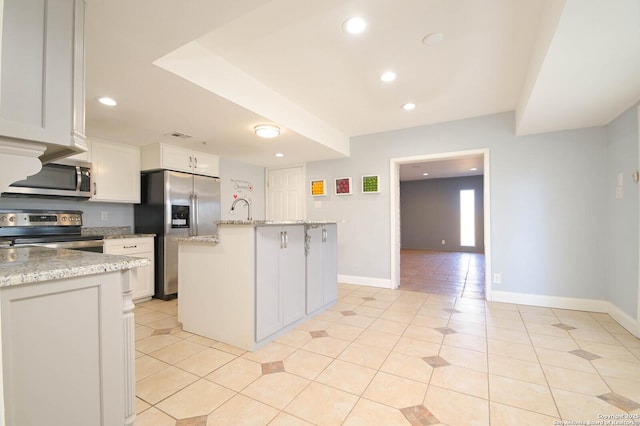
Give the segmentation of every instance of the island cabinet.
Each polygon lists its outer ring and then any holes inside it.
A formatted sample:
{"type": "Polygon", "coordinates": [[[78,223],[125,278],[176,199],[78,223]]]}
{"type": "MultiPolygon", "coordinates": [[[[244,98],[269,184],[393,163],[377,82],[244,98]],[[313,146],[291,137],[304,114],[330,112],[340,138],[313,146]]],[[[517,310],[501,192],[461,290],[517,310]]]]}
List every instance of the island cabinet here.
{"type": "Polygon", "coordinates": [[[256,341],[262,340],[301,318],[305,315],[305,270],[304,247],[305,235],[303,226],[268,227],[258,227],[256,233],[256,341]]]}
{"type": "Polygon", "coordinates": [[[323,224],[319,225],[305,225],[306,239],[305,243],[306,265],[306,313],[310,314],[336,301],[337,299],[337,224],[323,224]]]}

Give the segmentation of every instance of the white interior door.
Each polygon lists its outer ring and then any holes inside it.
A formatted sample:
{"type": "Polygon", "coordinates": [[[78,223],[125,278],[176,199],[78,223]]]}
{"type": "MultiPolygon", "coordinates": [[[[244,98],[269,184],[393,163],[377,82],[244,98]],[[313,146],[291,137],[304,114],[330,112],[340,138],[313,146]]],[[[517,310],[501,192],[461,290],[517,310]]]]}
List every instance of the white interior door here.
{"type": "Polygon", "coordinates": [[[304,206],[304,174],[302,166],[267,170],[267,210],[266,219],[271,220],[294,220],[305,219],[304,206]]]}

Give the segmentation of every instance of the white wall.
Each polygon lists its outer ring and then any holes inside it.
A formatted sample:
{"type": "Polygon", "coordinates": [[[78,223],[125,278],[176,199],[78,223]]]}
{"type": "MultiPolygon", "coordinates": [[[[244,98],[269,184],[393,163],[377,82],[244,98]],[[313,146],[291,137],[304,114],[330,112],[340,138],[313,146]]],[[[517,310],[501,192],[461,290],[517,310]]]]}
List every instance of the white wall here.
{"type": "Polygon", "coordinates": [[[221,187],[221,219],[226,220],[241,220],[247,218],[247,209],[245,203],[238,203],[234,211],[230,212],[231,206],[236,197],[249,199],[251,203],[251,214],[253,219],[265,219],[266,204],[265,201],[265,171],[264,167],[252,165],[226,158],[220,158],[220,165],[221,187]]]}
{"type": "Polygon", "coordinates": [[[606,184],[606,203],[608,210],[606,253],[607,268],[606,285],[607,299],[632,318],[637,318],[638,287],[639,231],[639,184],[632,182],[632,173],[638,170],[638,150],[639,136],[637,109],[634,107],[623,114],[607,126],[608,150],[606,184]],[[619,172],[622,173],[622,198],[615,198],[619,172]]]}
{"type": "Polygon", "coordinates": [[[389,171],[391,158],[488,148],[490,153],[492,272],[502,273],[502,284],[493,286],[494,291],[601,300],[605,298],[605,255],[604,226],[607,210],[604,202],[606,191],[606,131],[604,127],[520,137],[514,136],[514,113],[503,113],[489,116],[352,138],[351,158],[307,163],[307,179],[328,179],[350,176],[357,182],[364,173],[381,175],[381,194],[362,194],[358,191],[350,196],[333,196],[331,186],[327,197],[306,197],[308,219],[344,219],[339,225],[339,274],[344,276],[367,277],[374,281],[391,280],[389,171]],[[321,206],[315,208],[315,201],[322,201],[321,206]]]}

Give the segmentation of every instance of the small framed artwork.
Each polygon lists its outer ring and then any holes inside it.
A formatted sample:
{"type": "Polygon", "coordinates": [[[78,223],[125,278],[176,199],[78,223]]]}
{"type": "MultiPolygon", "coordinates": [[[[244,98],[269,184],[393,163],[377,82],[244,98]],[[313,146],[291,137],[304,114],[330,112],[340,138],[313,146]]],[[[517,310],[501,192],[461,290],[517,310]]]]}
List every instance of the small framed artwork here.
{"type": "Polygon", "coordinates": [[[362,193],[379,193],[379,175],[366,175],[362,177],[362,193]]]}
{"type": "Polygon", "coordinates": [[[323,179],[318,179],[316,180],[311,180],[310,183],[311,195],[314,196],[322,196],[326,195],[326,181],[323,179]]]}
{"type": "Polygon", "coordinates": [[[347,195],[352,193],[352,189],[351,178],[349,177],[345,177],[341,178],[336,178],[335,181],[335,194],[338,195],[347,195]]]}

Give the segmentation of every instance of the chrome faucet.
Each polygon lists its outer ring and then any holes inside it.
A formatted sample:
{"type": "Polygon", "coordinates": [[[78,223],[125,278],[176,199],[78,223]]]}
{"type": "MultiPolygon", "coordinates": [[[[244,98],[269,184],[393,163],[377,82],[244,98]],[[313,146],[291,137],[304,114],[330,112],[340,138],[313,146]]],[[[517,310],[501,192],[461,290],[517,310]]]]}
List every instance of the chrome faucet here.
{"type": "Polygon", "coordinates": [[[250,221],[252,220],[251,215],[251,208],[250,203],[247,199],[243,198],[238,198],[233,201],[230,211],[231,212],[233,212],[237,203],[242,200],[247,206],[247,220],[250,221]]]}

